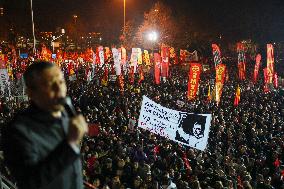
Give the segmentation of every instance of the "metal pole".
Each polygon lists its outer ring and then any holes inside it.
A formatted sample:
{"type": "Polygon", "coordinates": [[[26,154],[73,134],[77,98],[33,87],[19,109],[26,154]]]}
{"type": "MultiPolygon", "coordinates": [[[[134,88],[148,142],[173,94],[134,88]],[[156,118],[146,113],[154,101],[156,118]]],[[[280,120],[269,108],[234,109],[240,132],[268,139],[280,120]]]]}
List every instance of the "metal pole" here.
{"type": "Polygon", "coordinates": [[[0,175],[0,189],[3,189],[2,179],[1,172],[0,175]]]}
{"type": "Polygon", "coordinates": [[[126,17],[126,0],[124,0],[124,20],[123,33],[125,36],[125,31],[126,17]]]}
{"type": "Polygon", "coordinates": [[[32,1],[34,0],[30,0],[31,8],[31,12],[32,24],[33,38],[33,52],[35,55],[36,47],[35,49],[36,44],[35,31],[34,23],[33,12],[33,8],[32,1]]]}

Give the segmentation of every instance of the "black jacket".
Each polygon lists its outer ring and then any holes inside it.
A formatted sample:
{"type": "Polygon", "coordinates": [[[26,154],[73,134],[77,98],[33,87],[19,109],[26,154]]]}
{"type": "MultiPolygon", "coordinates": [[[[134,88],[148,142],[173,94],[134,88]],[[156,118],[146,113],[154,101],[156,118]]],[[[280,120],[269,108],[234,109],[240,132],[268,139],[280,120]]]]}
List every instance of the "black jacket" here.
{"type": "Polygon", "coordinates": [[[54,118],[48,113],[43,111],[32,105],[25,111],[17,115],[14,119],[3,131],[3,143],[4,159],[12,174],[15,178],[19,189],[83,189],[82,171],[80,155],[76,153],[67,142],[65,138],[68,128],[69,119],[67,114],[64,112],[62,118],[58,119],[54,118]]]}

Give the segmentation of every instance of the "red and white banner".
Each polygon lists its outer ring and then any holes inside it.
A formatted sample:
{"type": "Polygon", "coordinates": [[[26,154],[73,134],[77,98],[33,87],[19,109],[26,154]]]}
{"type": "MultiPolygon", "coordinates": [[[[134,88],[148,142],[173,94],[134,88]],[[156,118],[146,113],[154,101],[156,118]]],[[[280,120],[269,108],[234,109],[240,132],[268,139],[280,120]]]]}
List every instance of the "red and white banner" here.
{"type": "Polygon", "coordinates": [[[222,64],[221,53],[219,46],[216,44],[212,44],[213,57],[214,59],[215,67],[220,64],[222,64]]]}
{"type": "Polygon", "coordinates": [[[112,48],[112,51],[114,63],[114,67],[116,74],[117,75],[121,75],[121,66],[119,57],[119,53],[118,49],[114,48],[112,48]]]}
{"type": "Polygon", "coordinates": [[[240,80],[244,80],[245,78],[246,65],[245,52],[245,48],[243,43],[237,43],[238,59],[238,64],[239,78],[240,80]]]}
{"type": "Polygon", "coordinates": [[[102,67],[102,66],[104,63],[104,50],[103,46],[99,46],[98,48],[97,46],[96,55],[96,63],[100,66],[98,67],[102,67]]]}
{"type": "Polygon", "coordinates": [[[193,100],[196,96],[198,90],[200,75],[202,69],[202,65],[198,63],[191,63],[189,74],[188,87],[188,92],[187,96],[189,100],[193,100]]]}
{"type": "Polygon", "coordinates": [[[161,76],[164,77],[168,77],[169,69],[169,47],[162,47],[161,52],[162,61],[161,68],[161,76]]]}
{"type": "Polygon", "coordinates": [[[154,63],[155,65],[154,70],[155,74],[154,72],[155,83],[157,84],[160,84],[160,80],[161,66],[161,57],[159,53],[154,53],[154,63]]]}
{"type": "Polygon", "coordinates": [[[274,49],[272,44],[267,44],[267,69],[268,83],[272,83],[273,82],[274,68],[274,49]]]}
{"type": "Polygon", "coordinates": [[[140,48],[132,48],[131,58],[130,63],[131,61],[130,67],[134,67],[133,68],[134,73],[136,73],[136,70],[138,62],[138,57],[141,50],[140,48]]]}

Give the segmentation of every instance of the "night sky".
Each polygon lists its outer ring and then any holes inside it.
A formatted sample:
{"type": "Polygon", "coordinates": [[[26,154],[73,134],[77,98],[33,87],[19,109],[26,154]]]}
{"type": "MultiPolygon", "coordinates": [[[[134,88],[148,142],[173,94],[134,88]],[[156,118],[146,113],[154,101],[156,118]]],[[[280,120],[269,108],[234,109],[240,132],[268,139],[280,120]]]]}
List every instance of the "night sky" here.
{"type": "MultiPolygon", "coordinates": [[[[223,39],[234,40],[243,39],[252,37],[264,41],[284,41],[284,0],[213,0],[209,1],[195,0],[161,0],[166,4],[171,7],[174,15],[181,15],[185,16],[193,22],[197,24],[200,29],[208,33],[221,34],[223,39]]],[[[34,0],[34,14],[37,31],[54,31],[56,27],[64,27],[65,23],[72,22],[72,14],[78,15],[78,20],[87,23],[86,31],[100,31],[105,29],[109,29],[113,31],[114,35],[118,35],[123,23],[123,0],[34,0]]],[[[19,33],[29,30],[31,24],[30,17],[30,7],[29,0],[0,0],[0,5],[4,6],[5,12],[5,19],[16,28],[19,33]]],[[[149,10],[156,0],[126,0],[127,13],[126,20],[135,19],[136,22],[142,22],[144,12],[149,10]]]]}

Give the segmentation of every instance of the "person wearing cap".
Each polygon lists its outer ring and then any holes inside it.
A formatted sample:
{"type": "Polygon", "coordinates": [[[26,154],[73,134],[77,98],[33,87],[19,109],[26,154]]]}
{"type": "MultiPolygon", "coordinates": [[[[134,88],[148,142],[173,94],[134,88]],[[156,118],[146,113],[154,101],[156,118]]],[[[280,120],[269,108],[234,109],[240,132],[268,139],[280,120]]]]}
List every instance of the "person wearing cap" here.
{"type": "Polygon", "coordinates": [[[27,109],[15,116],[10,124],[6,126],[3,132],[3,148],[5,161],[16,181],[19,189],[83,189],[82,168],[80,157],[80,152],[79,145],[81,140],[88,129],[85,119],[82,115],[77,115],[69,116],[66,111],[62,103],[62,99],[66,98],[67,89],[63,74],[57,66],[48,62],[36,62],[29,66],[24,74],[24,78],[31,104],[27,109]]]}

